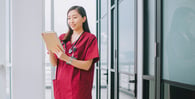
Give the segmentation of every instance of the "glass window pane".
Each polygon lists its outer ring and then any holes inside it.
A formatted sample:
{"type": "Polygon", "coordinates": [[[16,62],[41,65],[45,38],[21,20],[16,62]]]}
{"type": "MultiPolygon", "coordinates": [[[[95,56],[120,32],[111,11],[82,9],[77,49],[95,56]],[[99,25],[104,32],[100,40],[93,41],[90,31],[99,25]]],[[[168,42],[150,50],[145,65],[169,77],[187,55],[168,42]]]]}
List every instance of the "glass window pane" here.
{"type": "Polygon", "coordinates": [[[107,14],[101,21],[101,58],[100,56],[101,60],[101,67],[103,68],[107,68],[108,62],[108,52],[107,51],[108,47],[107,49],[108,45],[108,39],[107,24],[107,14]]]}
{"type": "Polygon", "coordinates": [[[134,57],[135,49],[134,45],[135,31],[135,26],[134,21],[135,23],[134,12],[134,0],[123,0],[119,5],[119,37],[119,71],[123,71],[127,72],[134,73],[134,57]]]}
{"type": "Polygon", "coordinates": [[[102,17],[106,14],[108,9],[107,10],[107,6],[108,2],[107,4],[108,0],[101,0],[101,17],[102,17]]]}
{"type": "Polygon", "coordinates": [[[155,63],[155,0],[147,0],[145,1],[144,18],[145,16],[144,25],[144,47],[145,45],[144,50],[144,71],[145,69],[144,74],[147,75],[154,75],[155,63]]]}
{"type": "Polygon", "coordinates": [[[195,85],[195,81],[194,77],[195,73],[195,45],[194,47],[195,41],[195,5],[195,1],[193,0],[167,0],[163,0],[163,21],[163,71],[163,78],[168,80],[175,81],[183,83],[195,85]]]}
{"type": "Polygon", "coordinates": [[[131,81],[135,80],[134,77],[135,76],[132,76],[125,74],[120,73],[119,76],[119,99],[135,99],[133,97],[134,93],[131,92],[134,92],[135,88],[135,83],[129,83],[129,80],[133,80],[131,81]]]}
{"type": "Polygon", "coordinates": [[[135,83],[129,83],[129,80],[134,81],[134,76],[127,74],[129,73],[134,74],[134,57],[135,49],[134,45],[135,35],[135,20],[134,3],[135,5],[134,0],[124,0],[119,3],[119,12],[118,16],[119,20],[119,31],[118,35],[119,43],[118,41],[119,57],[118,56],[119,64],[119,99],[134,99],[135,83]],[[125,72],[127,73],[124,73],[125,72]]]}
{"type": "Polygon", "coordinates": [[[53,27],[55,31],[58,35],[59,37],[59,35],[68,31],[67,24],[67,18],[66,20],[67,16],[67,12],[68,10],[71,6],[70,7],[71,2],[69,1],[63,2],[65,1],[59,0],[55,0],[53,1],[54,3],[54,9],[53,7],[54,13],[53,12],[54,16],[54,17],[52,21],[54,21],[53,27]]]}

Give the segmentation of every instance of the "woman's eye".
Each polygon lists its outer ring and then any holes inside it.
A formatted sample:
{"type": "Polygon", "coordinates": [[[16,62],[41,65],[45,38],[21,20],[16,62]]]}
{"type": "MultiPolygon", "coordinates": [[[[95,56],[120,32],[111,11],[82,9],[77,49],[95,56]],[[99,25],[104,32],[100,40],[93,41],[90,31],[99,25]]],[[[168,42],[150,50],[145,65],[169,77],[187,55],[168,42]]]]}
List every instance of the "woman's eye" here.
{"type": "Polygon", "coordinates": [[[75,19],[78,17],[73,17],[75,19]]]}

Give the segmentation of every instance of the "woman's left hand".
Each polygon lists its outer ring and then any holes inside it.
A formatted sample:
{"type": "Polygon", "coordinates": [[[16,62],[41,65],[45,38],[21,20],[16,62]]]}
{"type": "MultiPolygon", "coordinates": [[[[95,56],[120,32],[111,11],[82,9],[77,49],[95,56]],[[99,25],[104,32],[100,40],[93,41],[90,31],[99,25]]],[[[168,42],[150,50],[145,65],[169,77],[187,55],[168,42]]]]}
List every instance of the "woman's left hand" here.
{"type": "Polygon", "coordinates": [[[66,58],[67,57],[68,57],[64,52],[59,46],[56,46],[58,47],[51,52],[55,53],[60,60],[65,60],[66,58]]]}

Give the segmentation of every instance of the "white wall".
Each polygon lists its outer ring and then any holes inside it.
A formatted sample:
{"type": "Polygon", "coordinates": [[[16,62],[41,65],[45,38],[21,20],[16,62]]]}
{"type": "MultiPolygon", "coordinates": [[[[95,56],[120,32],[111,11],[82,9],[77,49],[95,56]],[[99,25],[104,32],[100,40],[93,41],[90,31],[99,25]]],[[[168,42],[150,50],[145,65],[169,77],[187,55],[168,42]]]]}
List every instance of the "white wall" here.
{"type": "Polygon", "coordinates": [[[12,53],[12,98],[15,99],[44,99],[44,63],[43,65],[44,59],[43,60],[44,55],[44,50],[41,35],[42,30],[43,31],[44,23],[43,25],[44,4],[43,0],[12,0],[12,53]]]}
{"type": "Polygon", "coordinates": [[[0,0],[0,57],[1,55],[0,60],[0,64],[5,64],[5,9],[6,11],[5,6],[5,0],[0,0]]]}
{"type": "Polygon", "coordinates": [[[5,30],[6,32],[5,27],[5,9],[6,11],[5,6],[5,0],[0,0],[0,99],[5,99],[6,93],[6,82],[5,67],[5,30]]]}

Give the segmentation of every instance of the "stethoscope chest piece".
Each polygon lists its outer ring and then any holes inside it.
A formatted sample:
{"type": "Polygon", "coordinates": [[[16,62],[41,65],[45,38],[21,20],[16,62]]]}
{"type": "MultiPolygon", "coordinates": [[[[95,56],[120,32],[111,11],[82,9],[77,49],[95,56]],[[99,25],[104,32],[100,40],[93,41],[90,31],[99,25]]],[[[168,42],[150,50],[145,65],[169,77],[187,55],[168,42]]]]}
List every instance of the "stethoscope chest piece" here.
{"type": "Polygon", "coordinates": [[[68,52],[70,55],[72,53],[72,49],[70,48],[68,52]]]}
{"type": "Polygon", "coordinates": [[[75,46],[72,47],[74,48],[70,48],[68,52],[70,55],[73,51],[74,52],[77,50],[75,46]]]}

